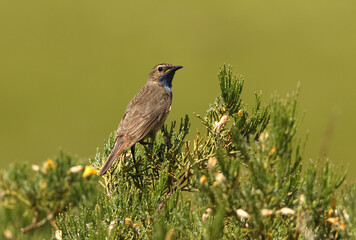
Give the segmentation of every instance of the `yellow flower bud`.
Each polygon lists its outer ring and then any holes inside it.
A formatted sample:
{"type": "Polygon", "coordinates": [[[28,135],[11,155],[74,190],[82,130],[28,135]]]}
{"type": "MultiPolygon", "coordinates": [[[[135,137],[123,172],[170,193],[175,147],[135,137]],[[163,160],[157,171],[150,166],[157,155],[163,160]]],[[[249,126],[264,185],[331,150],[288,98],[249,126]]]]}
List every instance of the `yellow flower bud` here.
{"type": "Polygon", "coordinates": [[[202,185],[207,182],[207,178],[204,174],[200,179],[200,184],[202,184],[202,185]]]}
{"type": "Polygon", "coordinates": [[[85,168],[84,173],[83,171],[82,177],[85,178],[89,177],[89,176],[97,174],[98,170],[93,167],[94,166],[88,165],[85,168]]]}
{"type": "Polygon", "coordinates": [[[333,213],[333,209],[329,209],[328,213],[328,217],[332,217],[333,213]]]}
{"type": "Polygon", "coordinates": [[[54,168],[53,169],[55,168],[55,164],[54,164],[53,160],[49,159],[44,163],[43,168],[43,172],[46,173],[48,172],[46,171],[50,168],[54,168]]]}

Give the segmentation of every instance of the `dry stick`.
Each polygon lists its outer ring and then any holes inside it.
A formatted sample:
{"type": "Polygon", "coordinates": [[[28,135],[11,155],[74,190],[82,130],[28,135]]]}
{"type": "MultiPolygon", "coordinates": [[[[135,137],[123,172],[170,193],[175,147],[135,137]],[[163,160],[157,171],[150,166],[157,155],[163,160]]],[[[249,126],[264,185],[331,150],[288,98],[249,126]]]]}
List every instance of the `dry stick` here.
{"type": "Polygon", "coordinates": [[[46,217],[41,220],[41,221],[33,223],[28,226],[24,228],[21,228],[22,233],[23,232],[26,232],[42,226],[47,223],[47,222],[52,220],[56,214],[56,211],[54,212],[49,213],[46,217]]]}
{"type": "MultiPolygon", "coordinates": [[[[192,174],[190,170],[190,166],[189,165],[187,171],[184,175],[183,178],[179,181],[178,185],[176,185],[174,189],[176,190],[177,188],[178,187],[185,183],[186,180],[189,179],[190,176],[192,176],[192,174]]],[[[169,191],[166,196],[166,198],[165,198],[159,203],[157,209],[155,210],[159,211],[161,209],[165,202],[167,198],[169,198],[171,196],[171,192],[169,191]]]]}
{"type": "Polygon", "coordinates": [[[188,166],[188,169],[186,173],[186,175],[185,173],[182,179],[181,178],[178,184],[175,188],[175,189],[179,186],[181,186],[188,180],[191,175],[192,177],[192,174],[189,168],[188,166]]]}

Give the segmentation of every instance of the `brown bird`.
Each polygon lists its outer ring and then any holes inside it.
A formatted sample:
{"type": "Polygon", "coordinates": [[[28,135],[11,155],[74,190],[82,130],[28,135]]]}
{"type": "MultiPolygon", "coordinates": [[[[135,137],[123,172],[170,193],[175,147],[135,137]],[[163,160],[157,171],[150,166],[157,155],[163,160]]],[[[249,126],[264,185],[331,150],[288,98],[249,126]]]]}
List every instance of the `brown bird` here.
{"type": "Polygon", "coordinates": [[[131,151],[134,161],[135,144],[143,140],[161,128],[168,115],[171,108],[172,96],[172,81],[176,70],[181,68],[184,66],[176,66],[167,63],[163,63],[155,66],[150,73],[146,83],[131,101],[128,105],[117,130],[115,142],[112,151],[101,169],[99,173],[100,176],[106,173],[119,154],[131,147],[131,151]]]}

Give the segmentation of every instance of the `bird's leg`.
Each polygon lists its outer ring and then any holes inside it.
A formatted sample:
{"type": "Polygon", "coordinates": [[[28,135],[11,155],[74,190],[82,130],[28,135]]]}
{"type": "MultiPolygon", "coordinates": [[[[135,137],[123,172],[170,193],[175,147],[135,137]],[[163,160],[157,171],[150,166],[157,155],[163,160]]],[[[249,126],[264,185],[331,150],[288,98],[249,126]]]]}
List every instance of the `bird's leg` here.
{"type": "Polygon", "coordinates": [[[134,168],[135,166],[136,173],[140,173],[138,171],[138,167],[136,163],[135,156],[135,143],[132,147],[131,145],[130,151],[131,150],[132,157],[134,164],[134,168]]]}
{"type": "Polygon", "coordinates": [[[134,163],[136,166],[135,155],[135,143],[132,147],[131,145],[131,152],[134,163]]]}
{"type": "MultiPolygon", "coordinates": [[[[131,148],[130,148],[134,164],[135,170],[136,170],[136,174],[139,174],[138,167],[136,163],[135,156],[135,143],[132,147],[131,145],[131,148]]],[[[138,181],[140,185],[142,183],[141,176],[138,177],[139,181],[138,181]]]]}

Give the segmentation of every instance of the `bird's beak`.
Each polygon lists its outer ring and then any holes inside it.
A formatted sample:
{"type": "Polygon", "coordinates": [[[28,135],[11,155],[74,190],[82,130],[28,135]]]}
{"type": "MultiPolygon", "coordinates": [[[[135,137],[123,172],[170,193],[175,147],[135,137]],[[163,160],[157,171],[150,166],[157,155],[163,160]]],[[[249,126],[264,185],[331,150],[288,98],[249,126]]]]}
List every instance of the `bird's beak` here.
{"type": "Polygon", "coordinates": [[[164,72],[165,74],[170,72],[174,72],[179,69],[183,68],[183,66],[177,65],[179,66],[174,66],[168,69],[164,72]]]}

